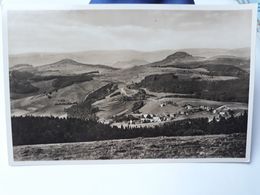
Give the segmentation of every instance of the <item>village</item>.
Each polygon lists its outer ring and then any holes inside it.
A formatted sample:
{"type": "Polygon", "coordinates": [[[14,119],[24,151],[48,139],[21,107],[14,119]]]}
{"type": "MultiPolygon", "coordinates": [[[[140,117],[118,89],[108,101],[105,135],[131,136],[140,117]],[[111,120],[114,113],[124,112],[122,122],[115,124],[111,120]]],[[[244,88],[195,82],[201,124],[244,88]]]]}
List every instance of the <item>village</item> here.
{"type": "MultiPolygon", "coordinates": [[[[122,118],[118,120],[114,118],[112,119],[107,120],[103,119],[99,119],[99,122],[105,124],[110,124],[111,126],[124,127],[142,127],[146,126],[148,127],[152,127],[156,125],[160,125],[173,121],[181,120],[189,118],[206,118],[207,116],[209,124],[212,120],[216,119],[214,120],[218,122],[222,119],[220,118],[224,118],[226,119],[231,117],[232,116],[236,117],[241,115],[244,112],[237,112],[235,113],[232,109],[225,105],[224,105],[217,107],[206,106],[204,105],[196,106],[189,104],[184,104],[180,110],[174,113],[163,113],[157,114],[149,113],[139,113],[126,115],[122,118]]],[[[168,106],[164,103],[160,104],[160,107],[168,106]]]]}

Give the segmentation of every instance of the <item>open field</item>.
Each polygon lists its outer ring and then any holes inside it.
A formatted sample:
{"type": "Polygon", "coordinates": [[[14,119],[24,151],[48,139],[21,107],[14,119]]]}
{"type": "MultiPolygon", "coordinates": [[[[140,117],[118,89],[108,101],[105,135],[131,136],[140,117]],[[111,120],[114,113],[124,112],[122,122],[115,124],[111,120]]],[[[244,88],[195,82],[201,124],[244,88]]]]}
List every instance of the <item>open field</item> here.
{"type": "Polygon", "coordinates": [[[186,158],[240,158],[245,157],[246,143],[246,135],[242,133],[235,133],[237,134],[224,135],[192,136],[170,137],[141,138],[118,140],[113,140],[103,141],[57,144],[34,145],[16,146],[14,148],[14,157],[15,161],[40,160],[87,160],[110,159],[150,159],[171,158],[175,159],[186,158]]]}

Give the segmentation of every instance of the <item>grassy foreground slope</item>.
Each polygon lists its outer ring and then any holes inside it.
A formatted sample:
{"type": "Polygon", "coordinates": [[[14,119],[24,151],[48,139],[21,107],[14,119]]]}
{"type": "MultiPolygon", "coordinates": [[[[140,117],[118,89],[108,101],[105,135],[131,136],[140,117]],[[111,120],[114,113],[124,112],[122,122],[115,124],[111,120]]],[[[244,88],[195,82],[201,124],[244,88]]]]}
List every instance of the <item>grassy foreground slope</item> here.
{"type": "Polygon", "coordinates": [[[141,138],[118,140],[99,141],[89,142],[72,143],[54,144],[34,145],[14,146],[14,158],[16,161],[37,160],[87,160],[110,159],[150,159],[171,158],[175,159],[182,158],[240,158],[245,157],[246,143],[246,135],[242,133],[234,133],[236,134],[223,135],[191,136],[169,137],[141,138]]]}

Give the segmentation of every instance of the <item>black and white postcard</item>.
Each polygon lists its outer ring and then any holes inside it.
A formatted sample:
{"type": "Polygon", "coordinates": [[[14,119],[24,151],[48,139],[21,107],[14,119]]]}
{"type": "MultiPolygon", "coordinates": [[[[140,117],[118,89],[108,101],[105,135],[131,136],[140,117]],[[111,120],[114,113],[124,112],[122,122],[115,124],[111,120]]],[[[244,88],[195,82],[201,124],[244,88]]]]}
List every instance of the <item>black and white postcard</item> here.
{"type": "Polygon", "coordinates": [[[248,162],[250,155],[254,73],[254,46],[256,23],[255,5],[225,7],[221,6],[187,6],[109,5],[107,6],[92,6],[75,9],[11,9],[6,12],[6,59],[7,89],[10,111],[8,119],[10,124],[9,135],[11,162],[19,164],[61,161],[66,162],[112,162],[145,162],[176,162],[248,162]]]}

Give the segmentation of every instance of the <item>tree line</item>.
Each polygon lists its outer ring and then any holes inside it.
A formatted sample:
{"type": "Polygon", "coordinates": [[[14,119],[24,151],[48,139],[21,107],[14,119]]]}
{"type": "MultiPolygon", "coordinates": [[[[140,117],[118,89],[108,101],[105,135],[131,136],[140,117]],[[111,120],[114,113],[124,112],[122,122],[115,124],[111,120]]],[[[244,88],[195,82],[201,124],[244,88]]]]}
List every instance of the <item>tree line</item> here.
{"type": "Polygon", "coordinates": [[[102,140],[119,139],[127,139],[141,137],[175,136],[188,136],[201,135],[222,134],[243,133],[247,133],[247,112],[238,117],[231,116],[230,118],[222,118],[218,121],[214,119],[210,122],[205,118],[187,119],[179,121],[176,121],[152,128],[150,127],[144,127],[138,128],[124,127],[120,128],[100,123],[95,120],[84,120],[73,118],[41,117],[25,116],[16,117],[12,117],[12,131],[13,145],[22,145],[41,144],[58,143],[81,142],[102,140]]]}

